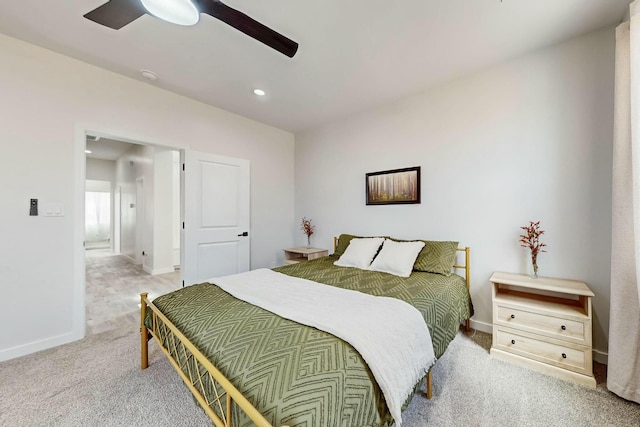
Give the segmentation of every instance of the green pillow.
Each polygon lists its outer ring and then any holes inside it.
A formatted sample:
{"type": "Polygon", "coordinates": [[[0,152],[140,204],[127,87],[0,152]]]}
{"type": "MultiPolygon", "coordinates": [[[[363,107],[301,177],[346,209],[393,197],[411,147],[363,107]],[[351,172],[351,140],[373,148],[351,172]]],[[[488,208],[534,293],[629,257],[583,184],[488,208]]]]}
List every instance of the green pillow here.
{"type": "Polygon", "coordinates": [[[339,257],[344,253],[350,242],[352,238],[358,238],[358,236],[356,236],[348,234],[341,234],[338,239],[338,240],[334,253],[335,256],[339,257]]]}
{"type": "MultiPolygon", "coordinates": [[[[340,257],[344,253],[350,242],[354,238],[364,238],[365,236],[359,236],[347,234],[342,234],[338,237],[338,241],[333,256],[340,257]]],[[[387,238],[384,236],[366,236],[368,237],[382,237],[387,238]]]]}
{"type": "Polygon", "coordinates": [[[450,276],[456,259],[456,255],[458,247],[458,242],[450,241],[424,241],[425,245],[419,254],[414,264],[413,270],[440,274],[450,276]]]}

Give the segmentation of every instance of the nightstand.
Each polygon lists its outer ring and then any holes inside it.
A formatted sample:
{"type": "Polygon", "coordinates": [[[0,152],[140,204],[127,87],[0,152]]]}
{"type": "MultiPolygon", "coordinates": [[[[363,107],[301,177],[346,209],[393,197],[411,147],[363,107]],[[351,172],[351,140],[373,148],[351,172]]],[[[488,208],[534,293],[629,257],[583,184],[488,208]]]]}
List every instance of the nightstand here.
{"type": "Polygon", "coordinates": [[[284,260],[285,264],[293,264],[306,261],[311,260],[325,256],[328,256],[328,250],[324,249],[316,248],[296,247],[298,248],[290,248],[284,250],[284,260]]]}
{"type": "Polygon", "coordinates": [[[596,387],[592,363],[592,298],[594,294],[583,281],[548,278],[532,278],[526,275],[496,272],[491,276],[493,312],[493,341],[490,353],[494,357],[507,361],[516,363],[584,385],[591,388],[596,387]]]}

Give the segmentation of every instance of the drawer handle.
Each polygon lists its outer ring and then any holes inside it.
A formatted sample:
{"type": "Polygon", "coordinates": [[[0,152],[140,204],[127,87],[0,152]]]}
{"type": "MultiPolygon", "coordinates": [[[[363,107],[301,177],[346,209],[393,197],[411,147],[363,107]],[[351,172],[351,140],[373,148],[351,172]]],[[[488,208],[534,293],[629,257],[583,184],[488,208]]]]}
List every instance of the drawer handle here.
{"type": "Polygon", "coordinates": [[[515,345],[516,341],[515,343],[515,340],[511,340],[511,344],[514,345],[515,345]]]}
{"type": "Polygon", "coordinates": [[[564,359],[568,358],[567,357],[566,353],[562,353],[562,358],[564,359]]]}
{"type": "Polygon", "coordinates": [[[566,330],[566,326],[564,325],[562,325],[561,328],[564,332],[566,330]]]}
{"type": "Polygon", "coordinates": [[[510,319],[515,319],[515,315],[513,314],[512,313],[510,317],[512,318],[510,319]]]}

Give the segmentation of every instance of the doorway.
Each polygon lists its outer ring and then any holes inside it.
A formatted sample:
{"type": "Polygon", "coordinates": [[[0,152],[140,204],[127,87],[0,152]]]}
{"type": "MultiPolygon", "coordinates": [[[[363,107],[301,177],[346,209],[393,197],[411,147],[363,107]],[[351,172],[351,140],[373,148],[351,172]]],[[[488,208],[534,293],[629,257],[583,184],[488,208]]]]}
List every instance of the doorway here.
{"type": "Polygon", "coordinates": [[[165,222],[163,213],[169,207],[171,212],[180,211],[181,195],[179,186],[180,180],[179,162],[167,164],[166,158],[180,158],[180,153],[176,150],[129,142],[103,137],[88,136],[86,140],[85,160],[86,190],[84,202],[85,218],[85,299],[85,328],[87,335],[117,328],[135,327],[139,320],[138,305],[140,292],[148,292],[152,298],[177,289],[182,286],[179,262],[174,264],[175,252],[180,253],[180,240],[174,240],[175,233],[180,233],[180,218],[169,215],[170,222],[165,222]],[[177,191],[167,191],[164,182],[177,183],[177,191]],[[100,250],[92,249],[99,246],[100,250]]]}
{"type": "MultiPolygon", "coordinates": [[[[212,155],[189,150],[158,146],[121,138],[113,138],[113,143],[122,145],[125,155],[121,154],[111,176],[113,200],[113,260],[120,260],[120,265],[106,265],[106,272],[96,272],[95,276],[127,278],[127,293],[116,290],[107,292],[123,298],[122,304],[126,313],[104,324],[106,328],[123,327],[135,329],[139,320],[139,292],[148,292],[151,298],[189,284],[223,274],[245,271],[249,268],[250,244],[249,218],[250,214],[249,161],[212,155]],[[145,218],[153,218],[153,226],[144,220],[143,237],[145,255],[141,266],[135,264],[135,226],[129,235],[125,232],[126,207],[135,208],[137,188],[136,180],[139,176],[143,178],[145,218]],[[227,234],[202,241],[195,237],[217,229],[227,234]],[[177,171],[180,178],[159,173],[161,163],[177,171]],[[163,201],[167,204],[167,194],[178,194],[179,204],[159,205],[163,201]],[[221,262],[216,256],[213,263],[207,261],[223,250],[228,251],[223,259],[230,262],[221,262]],[[188,261],[206,263],[206,269],[190,267],[184,263],[188,261]],[[163,260],[158,256],[168,248],[174,248],[173,255],[163,260]],[[139,270],[125,272],[116,269],[123,266],[135,266],[139,270]],[[174,230],[172,238],[163,233],[155,234],[156,230],[174,230]],[[218,213],[212,211],[222,201],[226,202],[224,209],[218,213]],[[235,264],[237,271],[226,272],[226,268],[235,264]],[[164,285],[171,287],[156,290],[153,285],[164,285]],[[227,197],[233,194],[231,187],[237,191],[236,197],[227,197]],[[192,273],[187,283],[183,275],[192,273]],[[190,189],[189,201],[184,189],[190,189]]],[[[83,223],[75,225],[74,240],[76,244],[75,261],[80,268],[75,269],[74,313],[73,328],[76,339],[82,338],[88,329],[90,333],[98,332],[100,328],[86,328],[91,308],[87,301],[91,276],[84,246],[85,179],[90,178],[88,151],[99,152],[102,146],[96,143],[110,140],[104,136],[86,136],[95,132],[78,127],[76,134],[76,193],[75,214],[83,223]]],[[[114,316],[113,309],[106,300],[94,306],[104,314],[114,316]]],[[[132,219],[138,216],[135,211],[129,210],[132,219]]]]}

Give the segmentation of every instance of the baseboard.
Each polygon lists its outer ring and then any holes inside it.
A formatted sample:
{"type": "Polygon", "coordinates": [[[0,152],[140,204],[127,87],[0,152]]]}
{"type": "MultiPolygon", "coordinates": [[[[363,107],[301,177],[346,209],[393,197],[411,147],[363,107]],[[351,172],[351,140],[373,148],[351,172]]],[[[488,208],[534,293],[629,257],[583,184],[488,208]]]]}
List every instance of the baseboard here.
{"type": "Polygon", "coordinates": [[[37,341],[10,348],[4,350],[0,350],[0,362],[2,362],[20,357],[37,352],[48,349],[79,340],[83,336],[78,336],[72,332],[37,341]]]}
{"type": "Polygon", "coordinates": [[[471,319],[470,322],[470,327],[474,329],[483,332],[487,333],[492,334],[493,330],[493,326],[491,323],[487,323],[471,319]]]}
{"type": "Polygon", "coordinates": [[[175,265],[179,265],[180,263],[181,256],[181,252],[180,248],[175,248],[174,247],[172,256],[173,264],[175,265]]]}
{"type": "Polygon", "coordinates": [[[599,363],[603,364],[608,365],[608,353],[595,349],[593,349],[593,360],[599,363]]]}

